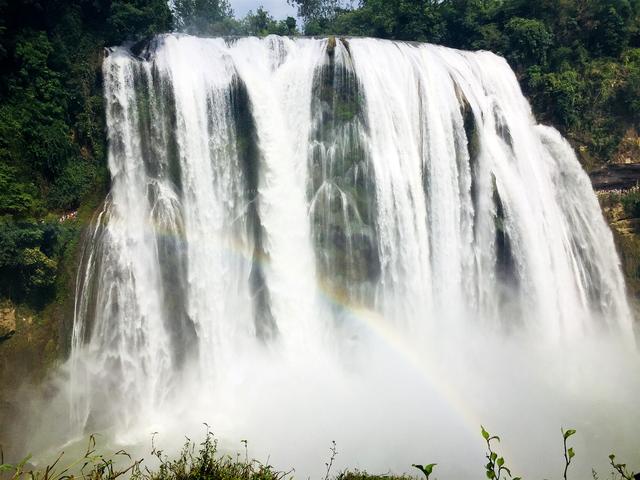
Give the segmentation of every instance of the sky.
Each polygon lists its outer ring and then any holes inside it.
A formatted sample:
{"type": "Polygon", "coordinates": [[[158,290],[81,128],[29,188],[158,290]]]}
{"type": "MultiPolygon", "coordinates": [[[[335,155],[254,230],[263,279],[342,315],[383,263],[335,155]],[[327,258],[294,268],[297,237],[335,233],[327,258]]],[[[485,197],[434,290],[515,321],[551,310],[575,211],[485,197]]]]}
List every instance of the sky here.
{"type": "Polygon", "coordinates": [[[230,0],[231,6],[237,18],[244,17],[246,13],[250,10],[254,11],[261,6],[271,14],[276,19],[283,19],[289,16],[296,17],[296,9],[288,4],[286,0],[230,0]]]}

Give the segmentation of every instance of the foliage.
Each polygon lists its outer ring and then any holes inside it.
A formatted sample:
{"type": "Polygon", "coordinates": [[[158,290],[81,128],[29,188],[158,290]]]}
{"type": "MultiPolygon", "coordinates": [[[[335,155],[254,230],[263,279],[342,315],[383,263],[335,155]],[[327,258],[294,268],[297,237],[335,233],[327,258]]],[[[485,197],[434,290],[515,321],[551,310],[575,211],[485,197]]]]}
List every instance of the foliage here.
{"type": "Polygon", "coordinates": [[[615,459],[617,455],[613,454],[609,455],[610,464],[614,471],[612,474],[612,478],[617,473],[621,480],[636,480],[640,477],[640,473],[637,474],[628,470],[626,464],[616,463],[615,459]]]}
{"type": "Polygon", "coordinates": [[[38,196],[37,188],[32,184],[21,180],[18,168],[8,165],[0,163],[0,213],[6,214],[18,217],[23,217],[32,212],[39,212],[42,208],[42,201],[38,196]]]}
{"type": "Polygon", "coordinates": [[[487,445],[487,449],[486,458],[488,462],[485,466],[485,473],[487,478],[491,480],[499,480],[502,478],[511,478],[514,480],[521,480],[520,477],[512,477],[511,471],[505,464],[504,457],[499,456],[493,449],[491,444],[493,441],[500,442],[500,438],[497,436],[493,436],[481,425],[481,434],[487,445]]]}
{"type": "Polygon", "coordinates": [[[278,472],[271,465],[254,460],[250,460],[248,456],[247,442],[243,441],[245,448],[244,459],[239,454],[235,458],[229,455],[219,455],[216,440],[208,429],[204,441],[200,444],[196,453],[196,444],[188,440],[185,444],[177,459],[171,460],[159,450],[152,448],[152,454],[159,460],[160,465],[157,471],[153,472],[136,469],[131,477],[143,480],[189,479],[230,480],[281,480],[291,476],[291,472],[278,472]]]}
{"type": "Polygon", "coordinates": [[[235,19],[228,0],[176,0],[174,11],[178,30],[188,33],[202,35],[243,35],[264,36],[272,34],[284,36],[292,36],[298,34],[296,18],[291,17],[281,20],[276,20],[261,6],[254,11],[249,11],[243,19],[235,19]]]}
{"type": "Polygon", "coordinates": [[[582,118],[580,113],[584,107],[583,104],[586,99],[584,95],[586,89],[585,80],[577,71],[568,69],[560,72],[552,72],[540,75],[538,71],[531,71],[530,85],[541,89],[545,100],[546,112],[557,119],[558,124],[567,127],[579,126],[582,118]]]}
{"type": "Polygon", "coordinates": [[[38,222],[30,221],[21,221],[17,222],[5,217],[0,219],[0,278],[11,280],[0,282],[0,296],[10,298],[15,301],[25,303],[40,308],[53,298],[57,269],[57,264],[66,246],[77,233],[78,225],[74,222],[62,223],[54,220],[38,222]]]}
{"type": "Polygon", "coordinates": [[[350,7],[353,2],[346,0],[286,0],[289,4],[297,7],[299,16],[310,22],[323,22],[333,20],[338,13],[345,10],[345,7],[350,7]]]}
{"type": "Polygon", "coordinates": [[[0,0],[0,296],[41,308],[55,296],[55,284],[59,264],[69,235],[78,235],[78,228],[57,222],[58,217],[79,207],[87,195],[107,189],[105,130],[101,74],[102,55],[105,46],[139,39],[172,28],[172,17],[166,0],[0,0]]]}
{"type": "Polygon", "coordinates": [[[162,0],[112,0],[107,19],[107,44],[118,44],[125,40],[133,40],[142,36],[147,37],[159,32],[169,30],[172,24],[172,16],[166,1],[162,0]]]}
{"type": "Polygon", "coordinates": [[[434,469],[437,464],[436,463],[432,463],[426,465],[416,464],[411,465],[420,471],[421,471],[427,480],[429,480],[430,477],[433,472],[434,469]]]}
{"type": "Polygon", "coordinates": [[[635,218],[640,218],[640,192],[637,188],[629,191],[620,197],[620,201],[622,204],[625,213],[628,217],[635,218]]]}
{"type": "Polygon", "coordinates": [[[97,453],[95,437],[90,435],[87,449],[82,457],[65,466],[60,466],[63,460],[64,452],[59,455],[57,459],[43,470],[31,470],[26,466],[32,456],[28,456],[16,465],[5,464],[0,451],[0,475],[11,480],[29,479],[34,480],[65,480],[77,477],[96,480],[113,480],[123,477],[128,474],[132,477],[139,475],[140,471],[138,461],[123,469],[117,469],[118,457],[125,457],[131,461],[131,457],[124,451],[115,452],[113,459],[97,453]]]}
{"type": "Polygon", "coordinates": [[[174,4],[175,13],[177,21],[177,25],[180,30],[191,33],[208,35],[228,33],[224,31],[230,27],[224,21],[232,16],[232,10],[227,0],[176,0],[174,4]]]}
{"type": "MultiPolygon", "coordinates": [[[[217,441],[207,427],[205,438],[199,445],[188,439],[176,459],[171,459],[152,444],[151,454],[158,462],[159,466],[153,471],[143,465],[143,460],[134,460],[124,451],[116,452],[111,459],[96,452],[95,436],[90,436],[87,449],[83,457],[61,468],[63,454],[43,470],[29,470],[26,465],[31,457],[26,457],[18,465],[4,464],[0,450],[0,475],[11,480],[63,480],[71,478],[98,480],[113,480],[127,476],[135,480],[289,480],[293,479],[293,470],[284,472],[275,470],[273,466],[254,459],[249,460],[248,443],[245,439],[241,441],[244,447],[244,456],[239,453],[234,456],[219,454],[217,441]]],[[[481,432],[488,449],[486,457],[489,463],[485,467],[485,476],[491,480],[510,478],[514,480],[521,480],[520,477],[512,477],[503,457],[499,457],[493,450],[491,443],[500,439],[496,436],[492,436],[481,426],[481,432]]],[[[331,468],[337,452],[335,442],[332,442],[331,459],[326,465],[327,469],[324,480],[332,478],[336,480],[412,480],[409,476],[380,475],[370,474],[356,470],[339,472],[335,477],[330,477],[331,468]]],[[[638,480],[640,476],[628,470],[626,464],[616,463],[614,454],[610,454],[609,459],[612,469],[611,476],[612,480],[638,480]]],[[[572,430],[562,430],[565,456],[565,466],[563,477],[566,480],[568,466],[575,455],[572,448],[567,449],[566,440],[576,432],[572,430]]],[[[436,463],[425,465],[413,465],[429,480],[436,463]]],[[[597,472],[593,471],[593,476],[597,479],[597,472]]]]}
{"type": "Polygon", "coordinates": [[[242,32],[247,35],[262,36],[273,34],[284,36],[291,36],[297,34],[296,21],[292,16],[284,20],[276,21],[263,7],[258,7],[255,13],[253,11],[249,11],[242,21],[241,26],[242,32]]]}
{"type": "Polygon", "coordinates": [[[623,80],[620,91],[621,102],[626,106],[629,115],[633,120],[634,125],[640,122],[640,48],[635,48],[625,51],[622,57],[622,64],[623,72],[621,76],[623,80]]]}
{"type": "Polygon", "coordinates": [[[505,24],[505,31],[508,44],[505,49],[508,53],[508,57],[511,62],[520,67],[533,64],[544,65],[547,59],[547,53],[553,42],[553,38],[544,23],[540,20],[514,17],[505,24]]]}
{"type": "Polygon", "coordinates": [[[565,465],[563,473],[563,479],[567,480],[567,475],[568,469],[575,455],[574,449],[571,447],[567,448],[567,442],[568,438],[576,433],[576,430],[570,429],[566,430],[562,429],[561,430],[563,437],[563,444],[565,465]]]}
{"type": "Polygon", "coordinates": [[[330,448],[331,455],[329,461],[324,465],[327,467],[326,472],[324,479],[325,480],[329,480],[332,467],[334,462],[337,455],[336,441],[332,441],[332,444],[330,448]]]}

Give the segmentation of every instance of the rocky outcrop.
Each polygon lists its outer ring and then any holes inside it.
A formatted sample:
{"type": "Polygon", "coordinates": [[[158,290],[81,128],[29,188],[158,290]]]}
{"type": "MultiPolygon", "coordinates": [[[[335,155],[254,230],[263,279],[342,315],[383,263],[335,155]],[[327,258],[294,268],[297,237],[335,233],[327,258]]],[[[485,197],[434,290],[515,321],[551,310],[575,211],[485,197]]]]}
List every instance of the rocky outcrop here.
{"type": "Polygon", "coordinates": [[[580,157],[583,164],[588,171],[595,191],[612,190],[625,190],[634,187],[640,183],[640,136],[635,128],[629,128],[625,133],[617,148],[616,152],[610,157],[607,164],[600,164],[596,169],[590,160],[585,146],[575,146],[576,150],[580,157]]]}
{"type": "Polygon", "coordinates": [[[636,163],[640,157],[640,136],[634,127],[627,129],[623,137],[618,146],[617,150],[611,159],[611,163],[622,164],[636,163]]]}
{"type": "Polygon", "coordinates": [[[631,217],[625,210],[622,202],[624,197],[628,192],[611,189],[597,191],[599,201],[605,218],[610,226],[619,256],[632,308],[636,319],[640,322],[640,219],[631,217]]]}
{"type": "Polygon", "coordinates": [[[16,320],[15,309],[7,306],[2,306],[0,309],[0,342],[9,338],[15,333],[16,329],[16,320]]]}
{"type": "Polygon", "coordinates": [[[608,164],[590,173],[590,176],[594,190],[598,191],[605,190],[625,190],[636,186],[640,181],[640,163],[623,163],[621,164],[608,164]]]}

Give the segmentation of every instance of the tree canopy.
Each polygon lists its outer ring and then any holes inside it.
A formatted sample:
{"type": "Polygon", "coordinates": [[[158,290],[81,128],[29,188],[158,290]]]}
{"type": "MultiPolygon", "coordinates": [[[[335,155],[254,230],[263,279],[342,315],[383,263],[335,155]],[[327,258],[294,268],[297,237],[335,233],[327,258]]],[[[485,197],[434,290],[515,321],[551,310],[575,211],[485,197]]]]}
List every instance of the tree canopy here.
{"type": "Polygon", "coordinates": [[[105,132],[101,72],[103,47],[149,36],[172,28],[172,14],[165,0],[0,0],[0,132],[0,296],[41,306],[54,292],[58,260],[70,239],[69,230],[56,221],[61,214],[77,208],[85,196],[96,191],[105,191],[107,185],[105,132]]]}

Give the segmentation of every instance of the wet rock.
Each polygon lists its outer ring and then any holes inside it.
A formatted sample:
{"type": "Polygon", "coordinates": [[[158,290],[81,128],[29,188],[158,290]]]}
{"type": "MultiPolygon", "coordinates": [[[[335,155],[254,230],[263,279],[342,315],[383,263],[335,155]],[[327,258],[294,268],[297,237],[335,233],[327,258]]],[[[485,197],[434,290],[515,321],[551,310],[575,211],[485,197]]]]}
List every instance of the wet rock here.
{"type": "Polygon", "coordinates": [[[600,191],[603,190],[624,190],[636,186],[640,181],[640,163],[627,163],[623,164],[610,164],[603,167],[590,173],[591,180],[594,190],[600,191]]]}
{"type": "Polygon", "coordinates": [[[331,36],[328,38],[327,47],[326,49],[329,56],[333,56],[335,52],[336,44],[336,40],[335,36],[331,36]]]}

